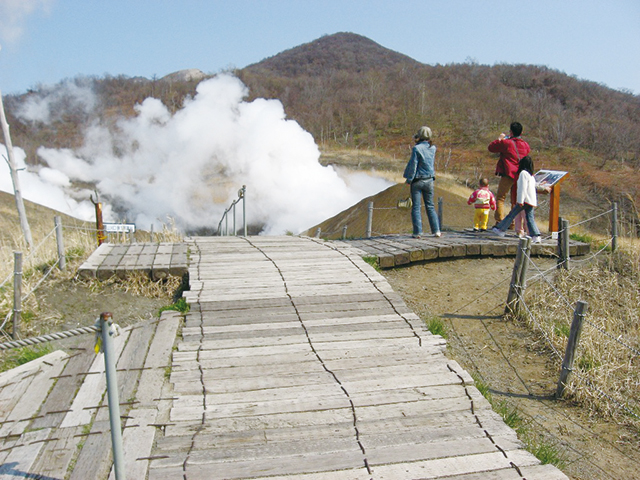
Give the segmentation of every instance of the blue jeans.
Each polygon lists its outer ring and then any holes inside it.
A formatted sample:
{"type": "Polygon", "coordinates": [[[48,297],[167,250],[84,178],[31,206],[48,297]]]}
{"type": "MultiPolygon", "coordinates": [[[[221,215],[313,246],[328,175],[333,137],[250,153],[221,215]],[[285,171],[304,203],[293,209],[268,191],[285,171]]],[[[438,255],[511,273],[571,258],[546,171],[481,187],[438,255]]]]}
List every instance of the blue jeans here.
{"type": "Polygon", "coordinates": [[[412,207],[411,216],[413,227],[413,235],[422,235],[421,196],[424,201],[427,215],[431,230],[433,234],[440,232],[437,214],[433,203],[434,187],[434,178],[420,179],[416,180],[411,183],[411,191],[412,207]]]}
{"type": "Polygon", "coordinates": [[[515,204],[509,213],[497,226],[498,229],[505,232],[518,214],[524,209],[529,235],[532,237],[541,236],[534,219],[534,209],[531,205],[525,204],[523,205],[515,204]]]}

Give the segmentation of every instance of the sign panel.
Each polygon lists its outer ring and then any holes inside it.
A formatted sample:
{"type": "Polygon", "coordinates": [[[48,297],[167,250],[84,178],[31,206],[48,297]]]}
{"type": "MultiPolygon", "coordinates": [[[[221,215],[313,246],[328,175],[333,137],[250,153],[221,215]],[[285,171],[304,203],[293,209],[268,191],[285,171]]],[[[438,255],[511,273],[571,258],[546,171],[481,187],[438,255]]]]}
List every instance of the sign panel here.
{"type": "Polygon", "coordinates": [[[124,224],[104,223],[104,229],[106,233],[135,233],[135,224],[124,224]]]}
{"type": "Polygon", "coordinates": [[[540,170],[533,176],[537,186],[542,187],[552,187],[562,179],[568,173],[563,171],[545,170],[540,170]]]}

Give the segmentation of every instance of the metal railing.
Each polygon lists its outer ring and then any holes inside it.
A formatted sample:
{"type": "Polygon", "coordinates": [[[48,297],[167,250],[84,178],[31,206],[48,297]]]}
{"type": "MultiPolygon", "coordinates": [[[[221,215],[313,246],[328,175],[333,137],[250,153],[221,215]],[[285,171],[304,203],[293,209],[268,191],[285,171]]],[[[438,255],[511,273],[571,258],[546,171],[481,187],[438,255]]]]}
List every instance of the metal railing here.
{"type": "Polygon", "coordinates": [[[246,206],[246,187],[244,184],[238,192],[238,198],[234,200],[230,206],[225,210],[221,219],[218,225],[217,232],[218,236],[233,236],[237,235],[236,220],[236,205],[242,200],[243,235],[243,236],[247,236],[246,206]],[[232,231],[230,235],[229,231],[229,213],[232,212],[232,231]],[[224,228],[222,227],[224,222],[224,228]]]}

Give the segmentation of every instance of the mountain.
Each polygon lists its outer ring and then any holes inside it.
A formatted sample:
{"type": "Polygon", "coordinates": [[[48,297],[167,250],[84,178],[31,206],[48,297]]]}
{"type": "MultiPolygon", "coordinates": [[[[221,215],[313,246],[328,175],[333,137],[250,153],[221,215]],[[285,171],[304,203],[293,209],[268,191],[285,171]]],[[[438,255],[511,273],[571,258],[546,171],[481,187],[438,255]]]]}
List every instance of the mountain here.
{"type": "Polygon", "coordinates": [[[331,35],[326,35],[316,40],[285,51],[244,68],[242,72],[258,75],[264,75],[268,74],[291,78],[324,75],[328,72],[343,71],[360,74],[375,70],[382,70],[393,69],[399,66],[412,67],[422,66],[422,64],[407,56],[386,48],[363,36],[352,33],[342,32],[331,35]]]}
{"type": "MultiPolygon", "coordinates": [[[[290,49],[234,72],[249,88],[248,102],[258,97],[279,99],[287,115],[311,133],[322,150],[352,149],[382,153],[381,157],[396,159],[389,169],[402,170],[411,137],[418,126],[426,124],[433,129],[439,152],[439,168],[474,184],[479,175],[493,178],[495,159],[485,147],[515,119],[524,125],[524,136],[531,145],[536,167],[571,172],[571,179],[562,188],[600,207],[616,199],[624,215],[640,224],[637,207],[640,201],[640,96],[611,89],[591,81],[581,80],[544,66],[499,64],[491,66],[474,63],[426,65],[384,47],[361,35],[340,32],[290,49]]],[[[130,79],[123,76],[73,79],[77,84],[90,85],[98,97],[96,108],[90,112],[58,95],[55,120],[48,124],[22,120],[15,114],[27,102],[47,95],[53,90],[35,89],[23,95],[5,96],[5,102],[15,144],[25,149],[30,162],[37,162],[37,147],[74,148],[81,144],[84,127],[94,122],[112,126],[118,117],[136,115],[134,106],[150,96],[158,98],[173,112],[179,111],[186,99],[193,96],[201,75],[186,75],[192,70],[168,76],[172,81],[130,79]]]]}

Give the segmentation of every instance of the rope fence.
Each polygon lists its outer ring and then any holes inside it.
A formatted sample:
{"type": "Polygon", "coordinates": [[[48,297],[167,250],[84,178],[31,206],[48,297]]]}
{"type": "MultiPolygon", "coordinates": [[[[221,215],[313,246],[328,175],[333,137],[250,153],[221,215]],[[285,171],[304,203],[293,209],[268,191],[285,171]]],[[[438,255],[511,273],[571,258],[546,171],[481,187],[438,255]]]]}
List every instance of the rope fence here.
{"type": "MultiPolygon", "coordinates": [[[[597,258],[614,251],[615,238],[611,236],[599,249],[588,257],[580,260],[569,262],[568,251],[564,258],[562,252],[557,253],[557,264],[547,269],[541,268],[530,255],[529,249],[523,249],[522,262],[531,266],[531,276],[522,278],[510,284],[510,295],[512,288],[515,296],[515,303],[512,307],[507,301],[507,310],[526,318],[538,333],[555,359],[562,361],[562,371],[565,375],[572,374],[594,398],[605,399],[620,412],[639,421],[640,416],[637,412],[638,406],[634,406],[606,391],[593,380],[584,371],[565,365],[569,352],[565,353],[564,357],[557,346],[558,340],[554,340],[548,332],[550,327],[545,328],[545,322],[536,315],[534,310],[527,302],[524,295],[527,282],[531,286],[538,282],[543,282],[550,290],[554,298],[559,299],[560,307],[566,312],[561,317],[573,313],[576,317],[576,309],[571,301],[553,282],[555,272],[566,267],[567,275],[571,276],[593,263],[597,258]]],[[[606,330],[604,319],[596,310],[586,315],[581,315],[581,321],[591,329],[589,335],[599,335],[601,339],[618,347],[618,356],[623,352],[628,352],[630,356],[626,363],[630,366],[634,365],[640,355],[640,348],[622,334],[612,334],[606,330]]],[[[569,235],[571,227],[577,227],[611,214],[615,211],[614,207],[585,220],[569,225],[567,221],[560,230],[558,242],[560,251],[560,236],[569,235]]],[[[493,285],[467,303],[456,310],[453,314],[458,313],[510,280],[506,277],[493,285]]],[[[562,392],[567,382],[559,382],[558,392],[562,392]]],[[[578,348],[579,333],[578,333],[573,350],[578,348]]],[[[597,338],[594,342],[598,345],[604,344],[597,338]]],[[[574,332],[569,335],[569,343],[574,332]]],[[[613,226],[611,234],[616,233],[613,226]]]]}

